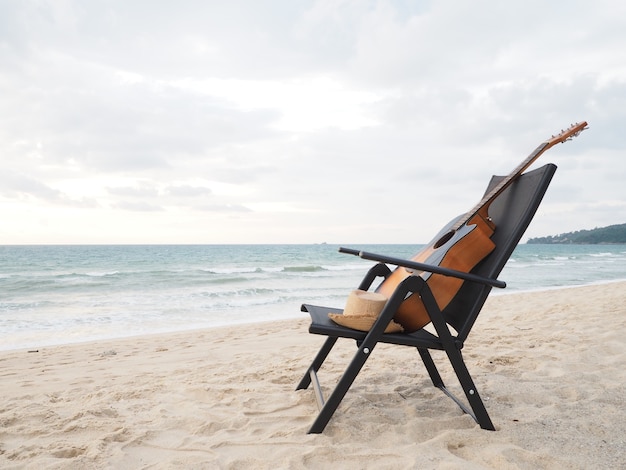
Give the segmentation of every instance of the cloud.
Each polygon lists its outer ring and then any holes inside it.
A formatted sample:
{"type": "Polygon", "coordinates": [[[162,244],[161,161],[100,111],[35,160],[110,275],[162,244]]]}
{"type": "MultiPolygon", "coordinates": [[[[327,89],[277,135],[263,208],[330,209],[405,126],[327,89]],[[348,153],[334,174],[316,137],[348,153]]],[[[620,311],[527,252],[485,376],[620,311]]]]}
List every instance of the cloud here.
{"type": "Polygon", "coordinates": [[[145,202],[131,201],[125,201],[114,204],[114,208],[123,210],[127,211],[142,212],[160,212],[164,210],[161,206],[156,205],[145,202]]]}
{"type": "Polygon", "coordinates": [[[10,196],[25,195],[31,196],[36,198],[45,199],[58,200],[63,199],[63,194],[58,190],[56,190],[30,177],[12,172],[2,173],[1,180],[1,190],[6,194],[10,196]]]}
{"type": "Polygon", "coordinates": [[[276,113],[260,110],[238,110],[217,99],[188,93],[180,89],[153,83],[122,83],[117,78],[116,71],[79,63],[64,58],[59,65],[34,64],[48,72],[45,76],[33,78],[30,87],[19,87],[24,78],[16,75],[8,85],[18,91],[5,103],[7,116],[11,113],[12,118],[3,120],[5,138],[26,141],[36,140],[45,148],[46,159],[60,164],[71,160],[91,170],[108,171],[163,169],[174,167],[180,158],[210,158],[214,150],[226,144],[249,142],[270,136],[273,132],[267,128],[277,117],[276,113]],[[68,70],[79,70],[83,77],[71,76],[69,82],[64,76],[68,70]],[[50,80],[57,82],[52,87],[50,80]]]}
{"type": "Polygon", "coordinates": [[[242,205],[236,204],[206,204],[195,206],[195,209],[199,211],[213,212],[224,213],[230,213],[251,212],[251,209],[242,205]]]}
{"type": "Polygon", "coordinates": [[[140,187],[113,187],[107,188],[108,194],[126,197],[130,196],[131,197],[149,198],[158,197],[159,191],[153,187],[144,185],[140,187]]]}
{"type": "Polygon", "coordinates": [[[433,2],[327,0],[254,2],[247,0],[216,2],[185,0],[173,6],[167,2],[63,1],[27,0],[0,4],[0,87],[4,90],[0,109],[1,203],[15,207],[15,234],[21,225],[30,227],[52,206],[71,208],[73,216],[89,215],[104,221],[140,217],[132,237],[194,233],[230,242],[333,241],[332,236],[348,241],[425,242],[446,222],[478,201],[491,174],[507,174],[543,140],[573,122],[586,118],[591,128],[574,141],[551,149],[537,164],[553,161],[560,167],[543,205],[556,221],[530,229],[565,231],[587,228],[585,220],[599,225],[623,222],[626,212],[616,201],[623,200],[626,62],[620,58],[626,45],[625,6],[604,0],[590,4],[579,1],[508,3],[484,0],[469,4],[456,0],[433,2]],[[191,230],[198,210],[213,230],[191,230]],[[175,224],[177,232],[156,229],[175,224]]]}
{"type": "Polygon", "coordinates": [[[166,189],[167,194],[176,197],[190,198],[201,197],[205,197],[211,195],[212,193],[211,189],[207,187],[186,185],[178,185],[176,186],[171,186],[166,189]]]}
{"type": "Polygon", "coordinates": [[[10,171],[0,172],[0,194],[10,199],[15,199],[24,201],[33,200],[52,204],[82,208],[90,208],[97,207],[97,203],[94,199],[85,197],[77,198],[72,198],[65,193],[57,189],[51,187],[42,182],[28,176],[10,171]]]}

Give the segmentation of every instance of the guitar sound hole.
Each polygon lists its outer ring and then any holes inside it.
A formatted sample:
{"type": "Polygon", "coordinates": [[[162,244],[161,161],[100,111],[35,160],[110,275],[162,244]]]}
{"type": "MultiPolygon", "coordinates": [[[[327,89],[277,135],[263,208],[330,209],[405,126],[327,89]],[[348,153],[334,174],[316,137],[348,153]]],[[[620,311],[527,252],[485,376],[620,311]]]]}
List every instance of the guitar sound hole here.
{"type": "Polygon", "coordinates": [[[448,232],[443,236],[434,244],[434,248],[437,249],[439,248],[445,244],[454,236],[455,232],[451,230],[451,231],[448,232]]]}

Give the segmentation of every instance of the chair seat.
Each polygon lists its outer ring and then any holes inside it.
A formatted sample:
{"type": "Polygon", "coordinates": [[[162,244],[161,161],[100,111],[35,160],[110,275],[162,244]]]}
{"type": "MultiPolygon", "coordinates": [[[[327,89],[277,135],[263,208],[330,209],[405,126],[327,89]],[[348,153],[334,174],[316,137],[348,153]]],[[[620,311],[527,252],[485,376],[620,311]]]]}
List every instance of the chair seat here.
{"type": "MultiPolygon", "coordinates": [[[[309,328],[309,333],[335,337],[350,338],[359,341],[364,340],[368,333],[339,325],[334,322],[328,317],[328,313],[342,313],[342,309],[332,308],[306,304],[301,306],[301,310],[310,314],[312,322],[309,328]]],[[[378,342],[422,348],[444,350],[444,346],[441,340],[436,336],[426,330],[422,329],[410,334],[400,333],[387,333],[382,335],[378,342]]],[[[463,345],[459,342],[460,348],[463,345]]]]}

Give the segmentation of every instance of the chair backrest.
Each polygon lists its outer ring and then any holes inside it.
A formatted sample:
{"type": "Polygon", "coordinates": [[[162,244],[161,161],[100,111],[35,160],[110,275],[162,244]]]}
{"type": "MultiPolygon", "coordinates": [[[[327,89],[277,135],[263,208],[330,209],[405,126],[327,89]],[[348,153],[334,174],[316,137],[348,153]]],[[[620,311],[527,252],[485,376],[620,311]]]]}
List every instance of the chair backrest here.
{"type": "MultiPolygon", "coordinates": [[[[490,278],[497,278],[532,220],[556,170],[556,166],[552,164],[547,164],[537,169],[526,173],[519,177],[501,194],[493,201],[489,209],[489,215],[495,223],[496,229],[491,239],[495,242],[496,248],[472,270],[472,272],[490,278]]],[[[489,294],[491,287],[469,282],[465,282],[454,298],[443,311],[445,319],[458,333],[457,338],[461,341],[465,341],[479,313],[489,294]]],[[[505,177],[493,176],[486,192],[488,192],[505,177]]]]}

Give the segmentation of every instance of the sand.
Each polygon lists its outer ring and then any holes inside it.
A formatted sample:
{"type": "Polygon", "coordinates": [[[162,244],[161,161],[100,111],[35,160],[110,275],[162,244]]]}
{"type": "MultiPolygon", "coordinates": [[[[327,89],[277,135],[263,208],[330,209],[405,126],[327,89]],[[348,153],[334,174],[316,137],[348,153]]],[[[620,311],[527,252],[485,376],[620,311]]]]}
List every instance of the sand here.
{"type": "MultiPolygon", "coordinates": [[[[303,468],[450,469],[626,469],[626,282],[539,292],[491,296],[465,346],[464,356],[497,430],[493,432],[482,430],[439,390],[433,388],[415,350],[384,345],[378,346],[322,435],[306,434],[317,410],[313,391],[294,389],[324,338],[308,334],[308,317],[289,321],[4,352],[0,353],[0,468],[112,468],[212,468],[297,469],[303,468]]],[[[319,375],[327,390],[336,381],[354,350],[353,341],[341,340],[319,375]]],[[[445,380],[452,389],[460,390],[443,356],[435,354],[445,380]]]]}

